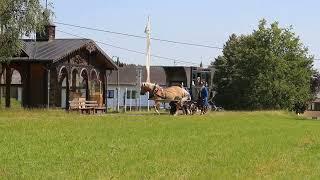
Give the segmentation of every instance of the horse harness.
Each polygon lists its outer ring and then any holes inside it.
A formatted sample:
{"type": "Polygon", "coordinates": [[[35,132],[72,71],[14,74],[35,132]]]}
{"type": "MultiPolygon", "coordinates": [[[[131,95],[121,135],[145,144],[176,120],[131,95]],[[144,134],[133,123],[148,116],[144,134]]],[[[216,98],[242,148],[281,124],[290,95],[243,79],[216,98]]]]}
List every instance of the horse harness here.
{"type": "Polygon", "coordinates": [[[156,83],[152,91],[153,97],[155,95],[161,98],[166,99],[165,92],[164,94],[163,88],[159,87],[159,85],[158,87],[156,83]]]}

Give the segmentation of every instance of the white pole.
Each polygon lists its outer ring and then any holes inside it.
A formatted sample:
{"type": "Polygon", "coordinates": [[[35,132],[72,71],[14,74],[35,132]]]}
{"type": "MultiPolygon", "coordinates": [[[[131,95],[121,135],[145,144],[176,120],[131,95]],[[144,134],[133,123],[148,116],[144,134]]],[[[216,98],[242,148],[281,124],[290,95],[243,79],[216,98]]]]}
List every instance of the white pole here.
{"type": "Polygon", "coordinates": [[[147,25],[145,29],[146,37],[147,41],[146,52],[146,64],[147,78],[146,82],[150,82],[150,73],[151,57],[151,27],[150,16],[148,16],[147,25]]]}
{"type": "Polygon", "coordinates": [[[132,88],[130,91],[130,111],[132,111],[132,88]]]}
{"type": "Polygon", "coordinates": [[[117,74],[117,112],[120,112],[119,101],[119,95],[120,91],[119,93],[120,89],[120,77],[119,66],[120,60],[119,62],[119,57],[117,57],[117,63],[118,67],[117,74]]]}
{"type": "MultiPolygon", "coordinates": [[[[142,69],[139,69],[139,88],[141,86],[142,76],[142,69]]],[[[141,96],[139,93],[139,111],[141,111],[141,96]]]]}
{"type": "Polygon", "coordinates": [[[139,99],[135,98],[135,110],[138,111],[138,100],[139,99]]]}
{"type": "Polygon", "coordinates": [[[139,95],[139,111],[141,111],[141,95],[139,95]]]}
{"type": "Polygon", "coordinates": [[[118,85],[117,92],[117,112],[121,112],[119,111],[120,109],[120,104],[119,100],[120,92],[120,88],[118,85]]]}

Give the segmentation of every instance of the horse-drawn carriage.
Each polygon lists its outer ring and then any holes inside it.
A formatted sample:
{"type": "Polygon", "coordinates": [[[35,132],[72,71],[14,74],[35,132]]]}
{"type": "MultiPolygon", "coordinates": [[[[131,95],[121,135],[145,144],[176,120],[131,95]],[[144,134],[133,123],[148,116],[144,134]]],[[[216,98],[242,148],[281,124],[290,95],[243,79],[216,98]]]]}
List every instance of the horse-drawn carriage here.
{"type": "Polygon", "coordinates": [[[155,110],[158,114],[159,112],[161,103],[169,103],[170,107],[170,114],[174,115],[178,114],[178,111],[181,110],[183,111],[183,114],[190,115],[196,114],[196,113],[200,111],[200,114],[204,114],[209,110],[209,106],[207,102],[205,103],[204,104],[203,99],[199,98],[196,99],[191,97],[190,93],[185,89],[182,87],[177,86],[173,86],[168,88],[163,88],[157,85],[158,84],[148,83],[143,83],[141,87],[141,94],[143,95],[147,92],[149,92],[150,98],[150,99],[155,101],[155,110]]]}
{"type": "Polygon", "coordinates": [[[172,101],[169,103],[170,107],[170,114],[173,115],[177,113],[177,111],[181,110],[185,115],[194,115],[199,112],[202,115],[207,113],[209,109],[210,109],[208,105],[206,105],[200,100],[194,101],[196,100],[190,100],[183,102],[180,106],[180,102],[178,101],[172,101]]]}

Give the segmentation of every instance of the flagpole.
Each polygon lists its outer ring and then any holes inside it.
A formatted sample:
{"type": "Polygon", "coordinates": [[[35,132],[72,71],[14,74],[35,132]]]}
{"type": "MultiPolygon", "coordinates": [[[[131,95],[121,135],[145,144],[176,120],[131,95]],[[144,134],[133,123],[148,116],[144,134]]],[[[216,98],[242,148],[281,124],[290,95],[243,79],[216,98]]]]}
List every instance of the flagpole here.
{"type": "Polygon", "coordinates": [[[147,25],[145,29],[146,37],[147,35],[146,41],[147,39],[146,54],[146,64],[147,78],[146,82],[150,82],[150,73],[151,57],[151,27],[150,16],[148,16],[147,25]]]}

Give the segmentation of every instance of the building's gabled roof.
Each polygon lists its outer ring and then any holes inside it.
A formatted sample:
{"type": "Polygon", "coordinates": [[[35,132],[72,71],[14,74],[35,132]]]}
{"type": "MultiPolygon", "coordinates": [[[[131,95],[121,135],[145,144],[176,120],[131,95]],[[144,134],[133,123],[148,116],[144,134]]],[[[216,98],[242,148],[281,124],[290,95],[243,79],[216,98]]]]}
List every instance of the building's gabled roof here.
{"type": "Polygon", "coordinates": [[[22,51],[29,57],[17,58],[13,58],[16,59],[34,61],[51,61],[55,62],[60,60],[72,53],[82,48],[83,48],[91,43],[95,46],[104,58],[108,60],[108,64],[109,64],[114,68],[112,69],[117,69],[117,67],[109,56],[92,40],[88,39],[56,39],[49,41],[36,41],[28,39],[26,40],[22,40],[22,51]]]}
{"type": "Polygon", "coordinates": [[[57,60],[61,59],[72,52],[73,52],[79,49],[89,43],[93,41],[92,40],[86,39],[55,39],[51,41],[37,41],[31,40],[27,39],[29,40],[22,40],[23,46],[22,50],[28,55],[29,59],[40,60],[57,60]]]}

